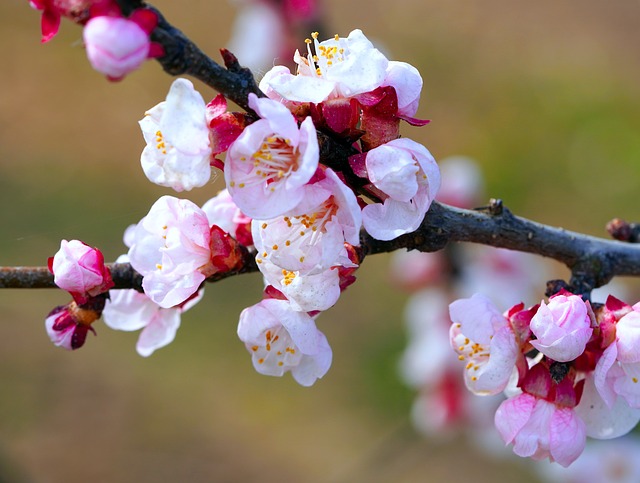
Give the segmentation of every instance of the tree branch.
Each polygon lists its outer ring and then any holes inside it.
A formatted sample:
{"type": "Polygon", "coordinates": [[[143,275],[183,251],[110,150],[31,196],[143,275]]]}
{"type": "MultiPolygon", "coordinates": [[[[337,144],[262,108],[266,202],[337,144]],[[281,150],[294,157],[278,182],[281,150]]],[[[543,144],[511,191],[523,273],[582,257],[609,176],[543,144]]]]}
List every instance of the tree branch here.
{"type": "MultiPolygon", "coordinates": [[[[434,202],[418,230],[390,241],[376,240],[363,231],[361,235],[361,251],[364,256],[393,251],[404,248],[428,252],[442,250],[449,242],[469,242],[531,253],[554,259],[566,265],[573,272],[569,284],[576,292],[586,294],[591,290],[607,283],[615,276],[640,276],[640,245],[604,239],[545,225],[514,215],[498,201],[492,200],[490,207],[473,210],[461,209],[434,202]]],[[[53,277],[46,267],[0,267],[0,288],[54,288],[53,277]]],[[[128,264],[108,264],[117,289],[128,288],[141,290],[142,277],[128,264]]],[[[258,271],[253,252],[247,252],[239,270],[213,276],[206,280],[213,283],[226,277],[258,271]]]]}

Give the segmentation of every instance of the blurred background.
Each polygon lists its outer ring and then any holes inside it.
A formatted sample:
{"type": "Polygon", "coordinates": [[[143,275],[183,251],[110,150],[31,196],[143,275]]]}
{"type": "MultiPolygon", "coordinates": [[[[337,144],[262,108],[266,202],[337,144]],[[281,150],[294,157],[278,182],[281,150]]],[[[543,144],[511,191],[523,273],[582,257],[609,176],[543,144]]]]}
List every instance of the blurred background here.
{"type": "MultiPolygon", "coordinates": [[[[0,290],[0,482],[6,482],[261,481],[348,482],[539,481],[531,466],[516,459],[488,457],[460,435],[443,440],[425,438],[414,430],[409,415],[415,393],[398,378],[398,364],[407,341],[403,311],[407,296],[388,276],[389,256],[370,257],[358,273],[358,280],[318,322],[334,350],[334,363],[328,374],[311,388],[301,388],[288,376],[280,379],[258,376],[235,333],[239,311],[259,300],[262,284],[258,274],[241,276],[207,287],[204,300],[184,316],[175,342],[144,360],[135,353],[136,334],[110,331],[101,321],[83,349],[70,353],[52,346],[44,330],[44,317],[55,306],[68,302],[67,293],[51,290],[0,290]]],[[[449,0],[323,1],[323,21],[333,35],[359,28],[392,59],[409,62],[420,70],[425,83],[418,116],[433,122],[421,129],[404,126],[404,134],[424,143],[438,159],[459,153],[476,159],[484,175],[486,197],[499,197],[516,213],[549,224],[605,237],[604,224],[615,216],[637,221],[640,180],[640,62],[638,57],[640,5],[637,1],[545,0],[534,2],[449,0]]],[[[123,253],[122,231],[146,214],[153,201],[170,191],[148,183],[138,163],[143,141],[137,123],[145,111],[164,99],[172,80],[152,61],[120,83],[110,83],[90,68],[83,51],[80,28],[64,20],[60,34],[47,45],[40,45],[39,14],[24,0],[3,0],[0,4],[0,207],[0,265],[43,265],[58,249],[61,238],[77,238],[101,249],[109,261],[123,253]]],[[[238,5],[202,0],[179,2],[159,0],[154,5],[213,57],[229,42],[238,5]]],[[[223,187],[219,180],[184,196],[201,205],[223,187]]],[[[195,83],[208,102],[216,93],[195,83]]],[[[564,268],[551,264],[553,276],[566,277],[564,268]]],[[[543,298],[544,282],[532,302],[543,298]]]]}

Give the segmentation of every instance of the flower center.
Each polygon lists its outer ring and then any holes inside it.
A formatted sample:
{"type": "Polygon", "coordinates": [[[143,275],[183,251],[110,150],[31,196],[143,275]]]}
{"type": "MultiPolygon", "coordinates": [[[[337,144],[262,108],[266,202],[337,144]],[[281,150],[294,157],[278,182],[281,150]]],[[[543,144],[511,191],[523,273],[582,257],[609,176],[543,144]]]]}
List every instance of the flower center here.
{"type": "Polygon", "coordinates": [[[321,45],[318,41],[318,31],[311,34],[312,39],[306,39],[307,49],[308,53],[307,60],[310,70],[318,76],[322,76],[331,66],[338,62],[345,61],[346,41],[342,39],[336,34],[334,37],[334,42],[328,41],[324,43],[328,45],[321,45]],[[312,51],[311,46],[312,42],[314,46],[315,54],[312,51]]]}
{"type": "MultiPolygon", "coordinates": [[[[264,184],[265,182],[269,190],[273,192],[277,188],[274,184],[283,179],[298,169],[298,153],[295,147],[292,146],[290,140],[275,136],[271,136],[264,139],[259,149],[253,153],[250,159],[253,164],[252,170],[241,179],[231,182],[231,186],[236,186],[239,188],[264,184]]],[[[247,157],[241,157],[241,161],[247,161],[247,157]]]]}
{"type": "Polygon", "coordinates": [[[267,330],[264,334],[264,341],[262,345],[255,345],[251,347],[252,357],[259,365],[264,366],[266,371],[274,370],[278,372],[288,368],[296,366],[299,362],[302,356],[297,349],[287,331],[281,326],[276,329],[267,330]]]}

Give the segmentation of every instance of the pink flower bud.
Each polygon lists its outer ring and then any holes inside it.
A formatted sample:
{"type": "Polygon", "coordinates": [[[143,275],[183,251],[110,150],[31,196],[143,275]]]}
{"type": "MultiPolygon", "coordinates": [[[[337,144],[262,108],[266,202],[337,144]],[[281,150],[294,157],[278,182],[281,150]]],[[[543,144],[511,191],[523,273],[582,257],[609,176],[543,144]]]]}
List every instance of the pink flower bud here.
{"type": "Polygon", "coordinates": [[[137,69],[148,56],[151,45],[148,33],[137,23],[131,20],[123,18],[106,16],[98,16],[88,21],[84,29],[83,36],[88,58],[94,69],[112,79],[116,80],[137,69]]]}
{"type": "Polygon", "coordinates": [[[61,347],[67,350],[74,350],[79,348],[84,345],[88,331],[96,332],[90,325],[100,318],[106,301],[106,294],[89,299],[85,305],[79,305],[73,301],[66,305],[57,307],[50,312],[45,321],[45,327],[50,339],[56,346],[61,347]]]}
{"type": "Polygon", "coordinates": [[[583,353],[593,331],[587,305],[579,296],[565,293],[551,297],[548,304],[542,303],[531,321],[530,327],[537,340],[532,341],[532,345],[543,354],[556,361],[563,362],[574,360],[583,353]]]}
{"type": "Polygon", "coordinates": [[[92,248],[78,240],[62,240],[60,250],[49,261],[49,269],[54,275],[54,280],[57,286],[69,292],[78,304],[85,304],[89,298],[105,292],[114,286],[110,273],[104,263],[104,257],[98,249],[92,248]]]}

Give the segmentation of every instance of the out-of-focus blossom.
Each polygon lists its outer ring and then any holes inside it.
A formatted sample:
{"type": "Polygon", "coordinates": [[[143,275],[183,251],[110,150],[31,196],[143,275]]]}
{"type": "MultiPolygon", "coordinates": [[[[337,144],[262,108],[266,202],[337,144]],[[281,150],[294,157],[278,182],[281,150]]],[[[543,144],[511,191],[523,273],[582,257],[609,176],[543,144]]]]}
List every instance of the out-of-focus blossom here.
{"type": "Polygon", "coordinates": [[[478,202],[482,189],[483,181],[482,176],[477,164],[473,159],[463,156],[453,156],[442,159],[438,163],[441,175],[441,185],[436,197],[437,200],[443,203],[462,208],[472,209],[478,202]]]}
{"type": "Polygon", "coordinates": [[[257,251],[256,262],[261,263],[265,259],[285,270],[302,274],[319,273],[338,265],[352,266],[344,245],[345,242],[355,246],[359,244],[359,230],[361,226],[361,212],[355,195],[338,177],[330,168],[324,172],[324,178],[306,187],[305,196],[293,212],[289,215],[268,220],[253,220],[252,225],[253,238],[257,251]]]}
{"type": "Polygon", "coordinates": [[[93,248],[78,240],[62,240],[59,251],[49,259],[49,269],[54,275],[54,281],[58,287],[69,292],[78,304],[84,304],[92,297],[105,292],[114,286],[110,273],[104,262],[104,258],[100,250],[93,248]]]}
{"type": "Polygon", "coordinates": [[[45,43],[52,39],[58,32],[62,16],[68,17],[79,24],[85,22],[89,17],[89,8],[98,0],[30,0],[30,4],[32,8],[43,11],[41,23],[42,35],[42,42],[45,43]]]}
{"type": "Polygon", "coordinates": [[[594,441],[588,441],[582,455],[572,464],[567,468],[563,468],[556,465],[535,465],[539,475],[546,481],[550,483],[637,483],[640,479],[640,442],[637,437],[630,436],[613,441],[602,442],[594,441]]]}
{"type": "Polygon", "coordinates": [[[157,15],[149,9],[137,9],[130,18],[126,18],[102,15],[93,17],[87,22],[83,31],[83,36],[88,58],[93,68],[106,76],[111,80],[118,80],[138,68],[151,54],[152,44],[149,37],[151,32],[157,24],[157,15]]]}
{"type": "Polygon", "coordinates": [[[206,107],[203,98],[194,88],[192,83],[185,79],[175,79],[165,100],[145,113],[145,117],[139,122],[146,144],[141,156],[141,162],[144,173],[150,181],[161,186],[170,187],[177,191],[189,190],[203,186],[209,181],[211,174],[210,160],[211,152],[208,127],[205,116],[206,107]]]}
{"type": "Polygon", "coordinates": [[[317,170],[319,158],[319,150],[315,128],[309,117],[304,120],[299,129],[295,119],[289,110],[278,102],[249,94],[249,105],[263,118],[248,126],[230,147],[227,153],[224,171],[228,189],[236,204],[247,216],[259,219],[269,219],[287,213],[296,207],[305,195],[304,187],[317,170]]]}
{"type": "Polygon", "coordinates": [[[251,69],[254,73],[259,74],[263,73],[274,65],[275,61],[283,54],[287,46],[286,29],[283,16],[276,5],[261,1],[250,1],[241,6],[235,18],[229,42],[227,47],[238,59],[241,64],[251,69]]]}
{"type": "Polygon", "coordinates": [[[583,352],[593,332],[592,323],[589,313],[590,308],[579,296],[567,293],[560,293],[550,297],[548,305],[542,301],[538,310],[531,321],[530,328],[537,339],[531,342],[534,347],[547,356],[556,361],[563,362],[574,360],[583,352]]]}
{"type": "Polygon", "coordinates": [[[376,188],[388,196],[382,203],[369,204],[362,209],[363,224],[368,233],[376,239],[390,240],[403,234],[413,232],[419,227],[435,196],[440,185],[440,173],[435,160],[426,148],[410,139],[402,138],[387,143],[368,152],[366,156],[366,166],[369,178],[376,188]]]}
{"type": "Polygon", "coordinates": [[[324,334],[317,329],[314,321],[307,313],[292,310],[287,300],[266,299],[242,311],[238,327],[238,335],[251,355],[254,368],[263,375],[281,376],[290,371],[295,380],[303,386],[311,386],[329,370],[332,358],[332,352],[324,334]]]}

